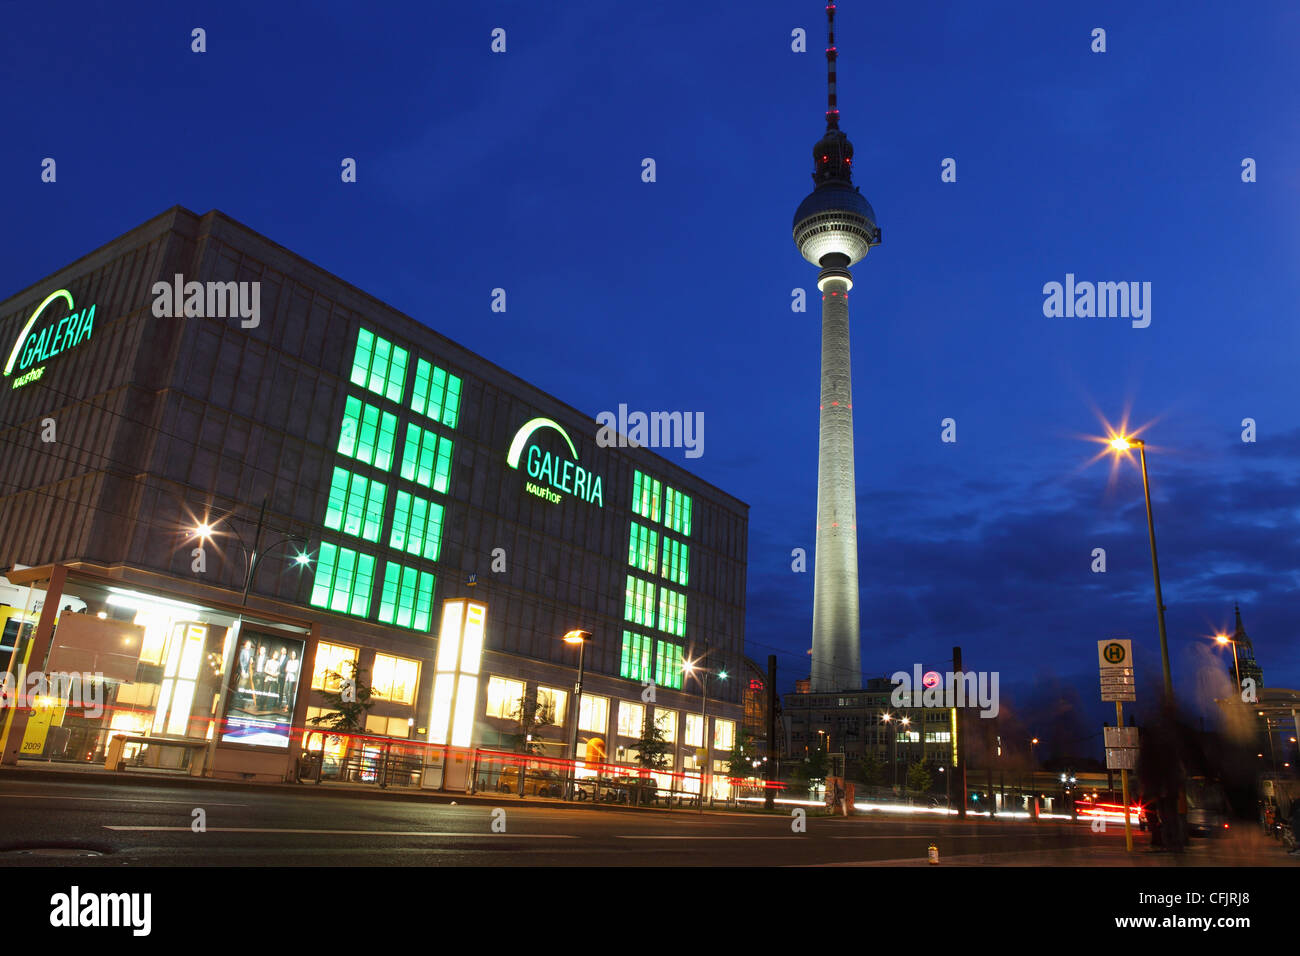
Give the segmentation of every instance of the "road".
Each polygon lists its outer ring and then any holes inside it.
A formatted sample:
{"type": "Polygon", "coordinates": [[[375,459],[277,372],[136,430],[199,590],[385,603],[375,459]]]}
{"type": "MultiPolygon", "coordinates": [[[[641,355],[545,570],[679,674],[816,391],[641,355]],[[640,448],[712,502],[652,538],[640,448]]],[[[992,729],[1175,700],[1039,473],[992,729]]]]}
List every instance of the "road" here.
{"type": "MultiPolygon", "coordinates": [[[[160,866],[309,865],[320,866],[469,865],[695,866],[704,865],[759,866],[835,864],[897,865],[924,864],[930,843],[937,844],[943,861],[985,864],[1040,862],[1069,865],[1124,858],[1122,826],[1096,834],[1085,824],[970,821],[871,815],[846,819],[807,814],[805,832],[793,832],[793,817],[738,813],[529,806],[507,800],[496,806],[352,798],[345,795],[225,788],[190,788],[0,779],[0,866],[160,866]],[[196,810],[201,810],[205,832],[195,832],[196,810]]],[[[1216,855],[1231,849],[1237,858],[1215,862],[1281,863],[1286,857],[1258,859],[1271,846],[1209,840],[1216,855]]],[[[1147,838],[1137,835],[1140,851],[1147,838]]]]}

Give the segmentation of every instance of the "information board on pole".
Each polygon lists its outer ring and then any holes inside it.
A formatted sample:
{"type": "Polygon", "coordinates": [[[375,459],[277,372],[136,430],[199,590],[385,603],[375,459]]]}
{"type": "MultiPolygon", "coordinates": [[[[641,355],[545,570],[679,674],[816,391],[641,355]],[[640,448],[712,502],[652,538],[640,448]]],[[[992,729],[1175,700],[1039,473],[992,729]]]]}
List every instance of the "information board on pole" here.
{"type": "Polygon", "coordinates": [[[1097,642],[1100,679],[1101,701],[1106,702],[1136,702],[1136,692],[1132,658],[1131,639],[1109,639],[1097,642]]]}

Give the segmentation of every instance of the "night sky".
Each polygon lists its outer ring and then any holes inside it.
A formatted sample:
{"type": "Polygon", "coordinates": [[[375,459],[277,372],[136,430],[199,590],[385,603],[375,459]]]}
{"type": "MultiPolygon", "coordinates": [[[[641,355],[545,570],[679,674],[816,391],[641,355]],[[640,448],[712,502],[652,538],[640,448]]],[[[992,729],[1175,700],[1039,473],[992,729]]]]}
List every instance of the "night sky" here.
{"type": "MultiPolygon", "coordinates": [[[[1114,712],[1098,703],[1095,640],[1123,634],[1136,640],[1140,700],[1151,701],[1161,674],[1140,472],[1087,440],[1124,421],[1145,427],[1176,691],[1188,696],[1227,692],[1223,654],[1206,637],[1230,626],[1238,600],[1268,685],[1298,687],[1296,526],[1300,515],[1299,299],[1300,143],[1296,4],[953,3],[842,3],[837,14],[841,124],[855,145],[855,181],[876,210],[884,241],[856,268],[851,305],[864,670],[877,676],[920,663],[943,671],[957,643],[969,668],[1001,671],[1003,695],[1023,714],[1072,713],[1086,735],[1114,712]],[[1045,318],[1043,285],[1081,280],[1151,282],[1151,326],[1134,329],[1126,318],[1045,318]],[[957,160],[957,182],[940,182],[943,158],[957,160]],[[1091,572],[1093,548],[1106,549],[1107,573],[1091,572]],[[939,440],[945,417],[956,419],[956,444],[939,440]],[[1093,28],[1106,29],[1106,53],[1091,52],[1093,28]],[[1256,160],[1258,182],[1242,183],[1245,157],[1256,160]],[[1243,418],[1256,420],[1257,442],[1242,442],[1243,418]]],[[[217,208],[588,413],[629,408],[704,412],[704,456],[664,453],[751,505],[746,649],[757,662],[777,652],[783,690],[808,671],[813,573],[820,323],[815,271],[790,240],[792,212],[811,187],[812,147],[825,129],[824,7],[817,1],[623,4],[544,3],[310,4],[215,3],[5,4],[0,64],[6,132],[0,154],[0,203],[9,237],[0,266],[0,295],[9,295],[176,203],[201,213],[217,208]],[[339,182],[342,158],[358,160],[358,183],[339,182]],[[194,26],[206,28],[208,53],[189,52],[194,26]],[[791,572],[793,548],[808,549],[809,573],[791,572]],[[792,289],[809,290],[808,312],[791,312],[792,289]],[[39,181],[45,156],[57,160],[57,184],[39,181]],[[791,52],[791,30],[808,31],[808,53],[791,52]],[[494,27],[506,29],[506,53],[489,50],[494,27]],[[507,289],[507,312],[490,311],[495,287],[507,289]],[[643,158],[655,159],[657,182],[641,181],[643,158]]]]}

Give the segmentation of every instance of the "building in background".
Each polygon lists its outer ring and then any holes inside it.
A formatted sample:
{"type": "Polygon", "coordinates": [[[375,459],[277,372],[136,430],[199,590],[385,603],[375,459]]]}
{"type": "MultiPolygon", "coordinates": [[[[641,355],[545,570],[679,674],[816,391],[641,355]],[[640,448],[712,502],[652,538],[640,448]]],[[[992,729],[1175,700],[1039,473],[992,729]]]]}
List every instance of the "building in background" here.
{"type": "Polygon", "coordinates": [[[375,689],[363,732],[377,740],[511,750],[518,744],[520,701],[532,701],[534,751],[562,758],[576,719],[578,755],[632,765],[647,716],[659,723],[671,745],[669,770],[722,769],[743,716],[740,682],[710,679],[702,714],[699,682],[682,665],[699,658],[710,673],[742,670],[748,506],[643,447],[600,447],[594,420],[432,330],[469,319],[404,315],[217,211],[200,216],[177,206],[0,303],[0,340],[9,361],[0,391],[7,452],[0,464],[0,561],[25,603],[16,609],[9,661],[103,674],[104,713],[70,706],[60,719],[69,739],[63,751],[17,727],[3,750],[7,764],[24,755],[101,760],[111,731],[131,739],[205,740],[211,732],[224,672],[230,679],[223,736],[209,771],[280,779],[293,774],[302,731],[356,665],[375,689]],[[579,652],[561,636],[575,629],[588,632],[582,699],[572,700],[579,652]],[[440,659],[438,635],[452,627],[460,655],[440,659]]]}

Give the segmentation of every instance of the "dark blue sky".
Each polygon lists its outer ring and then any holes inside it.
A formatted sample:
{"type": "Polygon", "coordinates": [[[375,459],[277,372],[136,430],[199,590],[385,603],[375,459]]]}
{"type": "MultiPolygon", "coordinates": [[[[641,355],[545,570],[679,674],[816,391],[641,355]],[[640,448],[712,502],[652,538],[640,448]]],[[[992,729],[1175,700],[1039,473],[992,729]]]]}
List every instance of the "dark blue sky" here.
{"type": "MultiPolygon", "coordinates": [[[[1075,700],[1098,721],[1094,640],[1125,633],[1136,639],[1143,692],[1160,676],[1140,476],[1131,464],[1115,476],[1083,437],[1128,414],[1148,438],[1176,689],[1193,693],[1208,663],[1206,634],[1230,625],[1237,598],[1269,684],[1296,687],[1300,422],[1297,394],[1300,180],[1295,3],[872,3],[844,0],[837,14],[841,124],[856,145],[855,180],[877,211],[885,242],[856,267],[852,305],[864,664],[869,674],[944,664],[959,643],[971,668],[1002,670],[1004,690],[1023,702],[1075,700]],[[1042,286],[1069,273],[1088,280],[1152,282],[1152,322],[1044,317],[1042,286]],[[1094,547],[1107,549],[1108,573],[1089,572],[1094,547]],[[957,419],[957,444],[940,442],[942,418],[957,419]],[[1092,28],[1107,29],[1107,53],[1090,52],[1092,28]],[[957,183],[940,183],[943,158],[957,159],[957,183]],[[1242,158],[1256,159],[1259,182],[1241,182],[1242,158]],[[1241,442],[1242,418],[1258,421],[1258,442],[1241,442]]],[[[813,575],[790,572],[792,548],[814,549],[819,339],[815,274],[790,241],[791,214],[811,186],[811,147],[824,130],[824,10],[819,2],[607,4],[567,3],[314,4],[4,4],[0,64],[6,133],[0,155],[0,207],[9,231],[0,285],[9,294],[172,205],[223,211],[591,414],[618,407],[705,412],[705,456],[684,464],[751,504],[748,651],[758,661],[777,651],[786,683],[807,671],[813,575]],[[339,182],[341,158],[358,159],[358,184],[339,182]],[[793,287],[812,292],[809,313],[791,313],[793,287]],[[208,53],[188,52],[192,27],[207,29],[208,53]],[[40,161],[57,159],[58,183],[40,183],[40,161]],[[790,51],[793,28],[808,30],[809,53],[790,51]],[[492,288],[507,289],[508,312],[489,311],[492,288]],[[489,52],[492,28],[507,30],[507,53],[489,52]],[[656,159],[658,182],[641,182],[642,158],[656,159]]]]}

